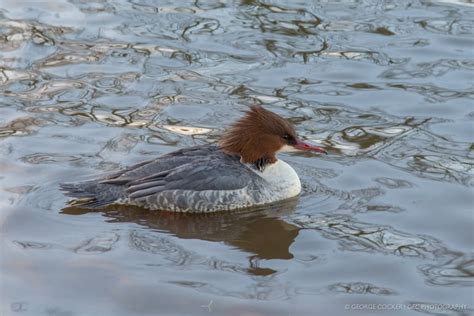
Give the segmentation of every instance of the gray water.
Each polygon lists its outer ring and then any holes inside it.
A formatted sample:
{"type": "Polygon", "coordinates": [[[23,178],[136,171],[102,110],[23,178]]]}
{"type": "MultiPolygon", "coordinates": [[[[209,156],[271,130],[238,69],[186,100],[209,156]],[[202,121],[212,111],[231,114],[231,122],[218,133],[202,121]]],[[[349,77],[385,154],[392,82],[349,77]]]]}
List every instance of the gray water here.
{"type": "Polygon", "coordinates": [[[111,0],[83,1],[79,0],[31,1],[1,0],[0,5],[0,215],[1,230],[0,315],[422,315],[474,315],[473,187],[474,7],[471,1],[193,1],[111,0]],[[86,178],[191,145],[215,142],[229,124],[242,115],[250,104],[259,104],[291,120],[303,139],[324,145],[331,153],[325,157],[309,154],[284,154],[279,157],[292,165],[301,177],[304,192],[298,199],[250,211],[199,216],[151,212],[136,208],[116,207],[90,213],[67,206],[68,199],[58,191],[58,183],[86,178]]]}

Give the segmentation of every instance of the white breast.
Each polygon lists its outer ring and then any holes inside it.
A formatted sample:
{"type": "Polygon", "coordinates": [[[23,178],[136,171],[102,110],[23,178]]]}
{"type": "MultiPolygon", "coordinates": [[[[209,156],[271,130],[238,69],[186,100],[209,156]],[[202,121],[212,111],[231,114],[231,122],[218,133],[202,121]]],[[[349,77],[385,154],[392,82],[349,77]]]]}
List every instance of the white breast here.
{"type": "Polygon", "coordinates": [[[301,192],[301,183],[299,178],[297,174],[293,168],[288,164],[281,160],[276,161],[278,162],[266,166],[263,172],[258,172],[258,174],[270,184],[268,188],[275,196],[275,201],[289,198],[293,197],[297,195],[301,192]]]}

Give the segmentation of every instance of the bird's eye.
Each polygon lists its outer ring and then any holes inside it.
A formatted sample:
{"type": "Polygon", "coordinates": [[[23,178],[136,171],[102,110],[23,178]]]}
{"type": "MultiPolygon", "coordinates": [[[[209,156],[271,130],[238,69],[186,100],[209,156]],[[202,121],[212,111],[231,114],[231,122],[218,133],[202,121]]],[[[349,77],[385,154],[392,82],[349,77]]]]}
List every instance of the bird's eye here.
{"type": "Polygon", "coordinates": [[[288,134],[284,134],[282,137],[283,139],[288,140],[290,139],[290,135],[288,134]]]}

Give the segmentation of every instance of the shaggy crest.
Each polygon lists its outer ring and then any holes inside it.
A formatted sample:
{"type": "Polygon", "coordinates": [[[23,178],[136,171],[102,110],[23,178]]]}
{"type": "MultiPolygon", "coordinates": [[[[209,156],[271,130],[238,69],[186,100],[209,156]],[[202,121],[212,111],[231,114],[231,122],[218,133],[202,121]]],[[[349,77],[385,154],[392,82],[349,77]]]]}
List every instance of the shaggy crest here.
{"type": "Polygon", "coordinates": [[[242,162],[246,163],[259,164],[273,163],[277,161],[275,154],[286,145],[296,141],[296,134],[294,129],[288,121],[276,114],[267,110],[260,106],[251,106],[250,110],[226,132],[219,143],[221,147],[226,153],[240,155],[242,162]]]}

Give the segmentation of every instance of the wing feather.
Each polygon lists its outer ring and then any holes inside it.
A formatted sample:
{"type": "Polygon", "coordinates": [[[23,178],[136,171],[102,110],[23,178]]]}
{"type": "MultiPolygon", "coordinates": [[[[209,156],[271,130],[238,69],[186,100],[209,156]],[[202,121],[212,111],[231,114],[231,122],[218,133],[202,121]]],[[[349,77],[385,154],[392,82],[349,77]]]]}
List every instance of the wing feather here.
{"type": "Polygon", "coordinates": [[[181,166],[157,174],[134,180],[128,183],[127,192],[130,198],[134,199],[143,198],[163,192],[176,190],[183,191],[232,190],[237,190],[242,189],[253,182],[264,181],[251,170],[247,168],[242,168],[242,164],[235,160],[215,159],[211,159],[203,158],[181,166]]]}

